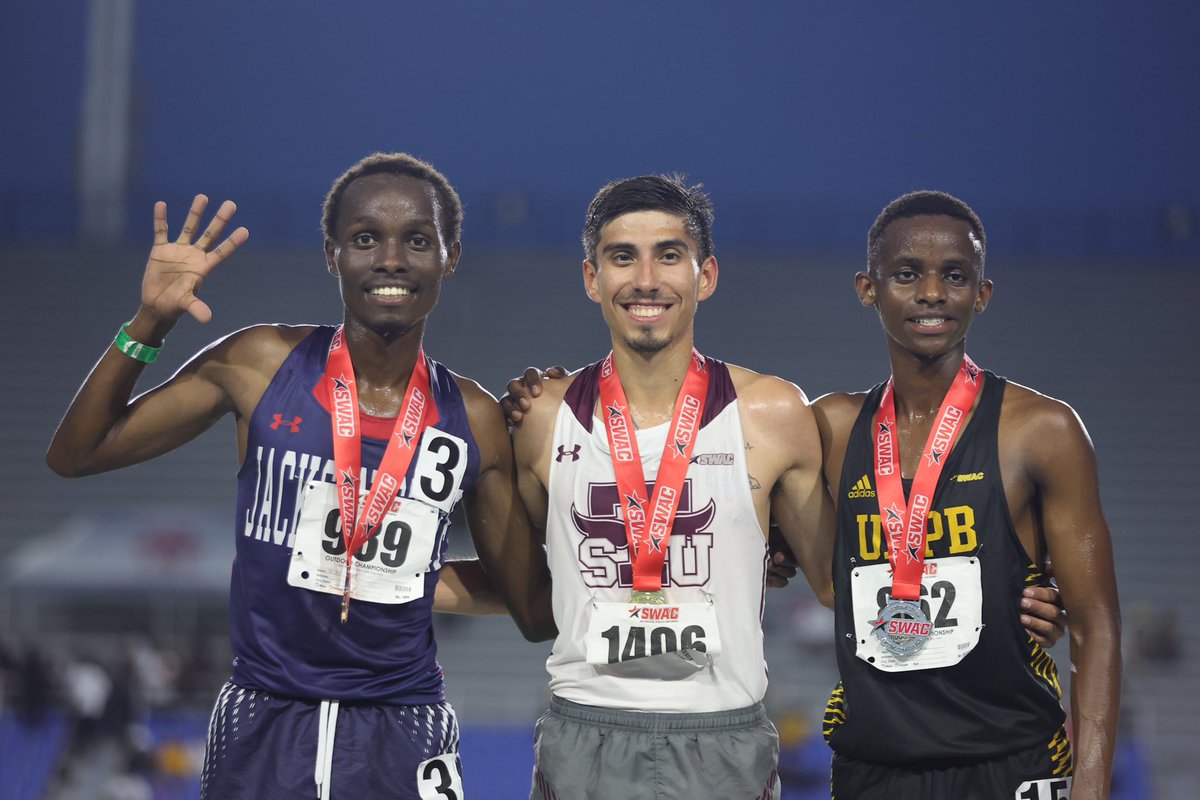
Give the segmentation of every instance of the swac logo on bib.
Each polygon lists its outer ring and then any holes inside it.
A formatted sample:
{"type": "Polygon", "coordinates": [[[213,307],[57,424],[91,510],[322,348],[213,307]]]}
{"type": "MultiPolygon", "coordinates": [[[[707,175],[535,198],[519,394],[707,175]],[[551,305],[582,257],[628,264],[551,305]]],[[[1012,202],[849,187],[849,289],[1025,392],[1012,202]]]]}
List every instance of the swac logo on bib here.
{"type": "Polygon", "coordinates": [[[660,621],[664,622],[677,621],[679,618],[680,611],[678,606],[669,606],[661,605],[647,606],[643,605],[641,606],[632,606],[629,610],[629,617],[639,619],[643,621],[660,621]]]}
{"type": "Polygon", "coordinates": [[[869,476],[865,474],[854,485],[847,494],[847,498],[851,499],[868,498],[876,498],[876,492],[871,485],[869,476]]]}

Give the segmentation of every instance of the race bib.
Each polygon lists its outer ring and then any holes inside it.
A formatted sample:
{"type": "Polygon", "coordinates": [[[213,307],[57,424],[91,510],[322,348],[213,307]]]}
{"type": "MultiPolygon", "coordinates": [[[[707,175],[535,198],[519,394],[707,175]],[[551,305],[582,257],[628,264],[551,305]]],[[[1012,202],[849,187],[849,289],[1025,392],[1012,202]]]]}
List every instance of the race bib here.
{"type": "MultiPolygon", "coordinates": [[[[401,604],[420,598],[424,595],[426,573],[441,566],[435,562],[441,518],[439,511],[422,502],[398,496],[381,524],[379,532],[366,541],[355,555],[351,595],[353,599],[389,604],[401,604]]],[[[288,585],[339,596],[343,594],[346,565],[346,556],[335,485],[321,481],[308,484],[300,513],[288,575],[288,585]]]]}
{"type": "Polygon", "coordinates": [[[462,496],[463,477],[467,467],[468,447],[465,440],[434,427],[429,427],[424,432],[415,460],[412,485],[407,488],[406,493],[410,498],[420,500],[448,515],[462,496]]]}
{"type": "Polygon", "coordinates": [[[1073,777],[1066,777],[1035,780],[1023,782],[1016,791],[1014,800],[1069,800],[1073,777]]]}
{"type": "Polygon", "coordinates": [[[883,609],[891,599],[892,575],[888,564],[878,564],[853,568],[851,572],[851,591],[857,656],[884,672],[901,672],[947,667],[958,663],[977,645],[982,628],[982,591],[978,557],[961,556],[929,560],[925,562],[919,602],[925,617],[932,625],[928,640],[920,650],[910,655],[895,655],[882,645],[875,630],[881,623],[883,609]]]}
{"type": "Polygon", "coordinates": [[[453,753],[439,755],[425,761],[418,765],[417,774],[418,797],[422,800],[464,800],[461,776],[459,772],[458,759],[453,753]]]}
{"type": "Polygon", "coordinates": [[[704,602],[648,604],[609,602],[593,602],[586,643],[586,659],[589,664],[606,667],[618,674],[642,677],[673,679],[684,677],[708,666],[722,651],[714,603],[709,600],[704,602]]]}

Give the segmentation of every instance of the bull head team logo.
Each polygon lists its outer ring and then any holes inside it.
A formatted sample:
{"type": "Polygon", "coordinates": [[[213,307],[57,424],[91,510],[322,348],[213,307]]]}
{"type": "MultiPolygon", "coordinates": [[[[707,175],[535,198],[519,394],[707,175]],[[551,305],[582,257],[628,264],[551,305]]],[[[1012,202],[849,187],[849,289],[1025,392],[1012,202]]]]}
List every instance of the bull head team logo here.
{"type": "MultiPolygon", "coordinates": [[[[632,565],[630,561],[625,525],[621,516],[621,498],[615,483],[589,484],[586,514],[572,505],[571,514],[574,525],[583,538],[578,549],[582,576],[586,585],[596,587],[632,587],[632,565]]],[[[663,585],[706,585],[709,579],[712,532],[708,530],[715,516],[716,508],[712,498],[702,509],[694,510],[691,481],[687,480],[682,488],[662,574],[663,585]],[[671,564],[671,556],[676,551],[685,553],[681,564],[671,564]]],[[[638,493],[630,499],[630,507],[643,513],[654,487],[647,484],[645,496],[638,493]]]]}

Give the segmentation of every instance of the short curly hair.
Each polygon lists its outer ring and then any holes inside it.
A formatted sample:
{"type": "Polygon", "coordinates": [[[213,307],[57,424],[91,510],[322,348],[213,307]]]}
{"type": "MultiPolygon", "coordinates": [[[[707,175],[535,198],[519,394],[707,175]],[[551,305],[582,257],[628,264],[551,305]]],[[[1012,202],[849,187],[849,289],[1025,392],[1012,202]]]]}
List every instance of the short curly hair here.
{"type": "Polygon", "coordinates": [[[335,180],[323,203],[321,224],[322,232],[326,240],[333,240],[341,198],[348,186],[359,178],[375,174],[385,174],[414,177],[428,182],[438,194],[443,214],[438,224],[444,228],[441,232],[448,245],[461,241],[464,210],[460,197],[444,175],[429,163],[408,154],[399,152],[389,153],[378,152],[367,156],[350,167],[335,180]]]}
{"type": "Polygon", "coordinates": [[[932,190],[922,190],[904,194],[887,204],[873,223],[868,234],[868,267],[873,268],[876,263],[881,239],[888,225],[899,219],[925,215],[947,216],[965,221],[970,225],[980,244],[980,269],[982,270],[986,254],[986,233],[981,219],[967,203],[945,192],[932,190]]]}

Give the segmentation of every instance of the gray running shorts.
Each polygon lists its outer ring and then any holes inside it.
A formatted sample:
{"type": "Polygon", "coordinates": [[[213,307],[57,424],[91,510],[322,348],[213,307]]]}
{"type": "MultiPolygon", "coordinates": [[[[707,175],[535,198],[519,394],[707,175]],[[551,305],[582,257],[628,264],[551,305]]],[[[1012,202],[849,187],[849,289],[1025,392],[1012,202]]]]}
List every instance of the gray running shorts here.
{"type": "Polygon", "coordinates": [[[530,800],[780,800],[781,786],[777,771],[778,733],[760,703],[746,708],[707,713],[638,713],[588,706],[553,697],[548,711],[538,721],[536,728],[534,777],[530,800]]]}

